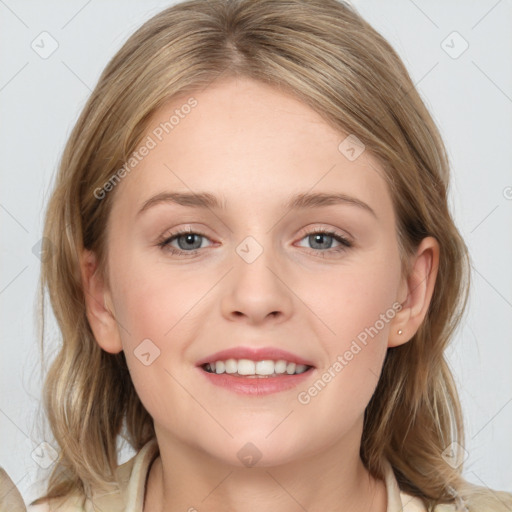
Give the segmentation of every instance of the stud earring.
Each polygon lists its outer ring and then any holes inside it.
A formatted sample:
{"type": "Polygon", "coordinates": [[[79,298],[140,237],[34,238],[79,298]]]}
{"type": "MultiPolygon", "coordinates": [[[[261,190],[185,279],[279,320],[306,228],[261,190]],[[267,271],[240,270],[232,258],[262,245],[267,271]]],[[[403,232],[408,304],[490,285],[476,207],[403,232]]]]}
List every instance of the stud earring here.
{"type": "Polygon", "coordinates": [[[403,331],[401,329],[397,331],[398,335],[401,335],[403,331]]]}

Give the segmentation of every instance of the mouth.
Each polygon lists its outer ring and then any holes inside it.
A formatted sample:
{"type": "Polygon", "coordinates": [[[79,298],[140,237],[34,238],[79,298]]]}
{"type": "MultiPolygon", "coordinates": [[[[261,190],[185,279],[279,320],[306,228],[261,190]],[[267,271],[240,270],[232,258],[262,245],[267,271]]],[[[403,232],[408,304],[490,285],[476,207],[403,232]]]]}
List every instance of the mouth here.
{"type": "Polygon", "coordinates": [[[261,348],[245,347],[236,347],[209,355],[196,363],[197,369],[205,378],[205,383],[242,395],[257,397],[293,389],[312,376],[316,369],[312,362],[287,351],[272,347],[261,348]]]}
{"type": "Polygon", "coordinates": [[[208,373],[219,375],[224,374],[230,375],[235,377],[256,378],[263,379],[288,376],[291,375],[299,375],[311,370],[314,366],[303,364],[299,364],[283,359],[273,360],[271,359],[255,361],[250,359],[237,359],[232,358],[224,360],[219,360],[201,365],[202,370],[208,373]]]}

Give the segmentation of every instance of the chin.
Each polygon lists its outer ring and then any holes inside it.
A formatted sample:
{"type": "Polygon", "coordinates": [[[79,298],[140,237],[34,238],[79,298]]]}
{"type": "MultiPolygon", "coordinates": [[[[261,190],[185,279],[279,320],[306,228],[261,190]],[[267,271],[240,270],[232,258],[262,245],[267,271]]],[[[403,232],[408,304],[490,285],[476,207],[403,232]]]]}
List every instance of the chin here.
{"type": "Polygon", "coordinates": [[[279,428],[266,437],[279,422],[275,422],[273,426],[264,433],[260,431],[256,432],[254,428],[247,428],[245,435],[243,430],[237,430],[233,432],[234,438],[227,439],[227,434],[217,439],[219,444],[211,445],[212,438],[210,437],[202,448],[213,457],[229,465],[241,468],[264,467],[275,467],[295,461],[300,457],[304,447],[308,445],[307,439],[295,439],[293,433],[284,429],[278,432],[279,428]]]}

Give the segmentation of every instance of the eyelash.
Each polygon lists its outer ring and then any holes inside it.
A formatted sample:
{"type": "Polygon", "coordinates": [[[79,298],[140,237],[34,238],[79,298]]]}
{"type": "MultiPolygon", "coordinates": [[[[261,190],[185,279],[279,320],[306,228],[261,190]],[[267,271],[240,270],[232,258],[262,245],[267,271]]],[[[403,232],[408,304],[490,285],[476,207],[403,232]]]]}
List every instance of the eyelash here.
{"type": "MultiPolygon", "coordinates": [[[[316,234],[322,234],[331,236],[342,245],[331,249],[320,250],[314,249],[308,249],[316,255],[322,257],[326,257],[326,254],[341,253],[352,247],[352,243],[346,238],[335,231],[323,228],[316,228],[305,233],[300,240],[316,234]]],[[[174,255],[190,257],[194,256],[202,249],[196,249],[189,251],[184,251],[168,245],[173,241],[183,235],[198,235],[204,238],[208,238],[207,236],[200,232],[189,229],[181,229],[161,240],[157,244],[162,250],[167,251],[174,255]]]]}

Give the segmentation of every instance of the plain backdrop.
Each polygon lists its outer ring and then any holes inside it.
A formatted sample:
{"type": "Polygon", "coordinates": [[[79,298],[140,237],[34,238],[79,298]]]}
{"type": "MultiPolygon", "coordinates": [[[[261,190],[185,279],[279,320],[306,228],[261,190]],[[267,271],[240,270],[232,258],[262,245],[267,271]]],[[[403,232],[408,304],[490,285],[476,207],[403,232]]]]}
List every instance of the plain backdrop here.
{"type": "MultiPolygon", "coordinates": [[[[512,492],[512,162],[512,2],[508,0],[451,1],[441,0],[360,0],[353,3],[363,16],[390,41],[404,60],[415,83],[437,123],[446,142],[453,171],[450,199],[455,220],[472,253],[472,292],[467,314],[447,354],[457,382],[465,415],[467,450],[464,474],[473,483],[512,492]]],[[[146,20],[173,2],[166,1],[88,0],[72,1],[0,0],[0,219],[1,233],[0,288],[1,341],[0,396],[0,462],[29,502],[40,492],[37,482],[50,471],[42,468],[50,449],[41,442],[52,441],[43,433],[38,412],[42,384],[35,316],[35,304],[40,268],[38,245],[41,238],[43,210],[64,144],[79,113],[107,62],[133,31],[146,20]]],[[[125,446],[122,460],[133,455],[125,446]]],[[[58,332],[53,327],[52,338],[57,340],[58,332]]]]}

